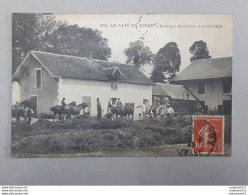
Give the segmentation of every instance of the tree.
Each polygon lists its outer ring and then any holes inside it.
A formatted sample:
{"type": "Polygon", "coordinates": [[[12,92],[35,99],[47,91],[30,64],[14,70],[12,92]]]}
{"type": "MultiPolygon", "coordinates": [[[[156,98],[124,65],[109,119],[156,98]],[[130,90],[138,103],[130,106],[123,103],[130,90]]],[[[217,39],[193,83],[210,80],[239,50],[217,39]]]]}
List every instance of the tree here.
{"type": "Polygon", "coordinates": [[[93,30],[89,28],[80,27],[77,25],[60,25],[54,32],[52,36],[53,37],[50,42],[53,42],[53,50],[57,53],[82,57],[89,57],[90,53],[94,59],[106,60],[111,57],[111,50],[108,46],[108,40],[102,37],[101,32],[97,30],[93,30]],[[54,43],[52,40],[56,40],[54,43]]]}
{"type": "Polygon", "coordinates": [[[154,55],[152,53],[149,47],[146,47],[143,42],[144,41],[137,40],[137,41],[129,43],[129,47],[124,50],[124,54],[125,54],[127,58],[126,63],[130,63],[134,64],[137,68],[139,68],[143,65],[148,64],[152,64],[154,55]]]}
{"type": "Polygon", "coordinates": [[[159,67],[155,66],[154,65],[153,71],[152,71],[150,79],[155,83],[165,83],[165,79],[166,79],[162,71],[159,67]]]}
{"type": "Polygon", "coordinates": [[[204,41],[200,40],[201,41],[195,41],[193,45],[189,48],[190,53],[193,55],[190,59],[191,62],[198,59],[204,59],[211,58],[211,55],[210,57],[209,52],[207,48],[207,44],[204,41]]]}
{"type": "Polygon", "coordinates": [[[180,51],[176,43],[174,42],[168,42],[164,47],[159,50],[156,56],[156,61],[155,59],[156,65],[161,71],[165,73],[164,74],[168,75],[168,79],[169,79],[173,78],[180,69],[181,61],[180,51]]]}
{"type": "Polygon", "coordinates": [[[47,44],[44,38],[50,35],[54,29],[57,23],[53,20],[55,16],[48,14],[50,15],[45,16],[41,14],[13,14],[12,31],[12,64],[13,64],[12,68],[13,72],[14,72],[28,52],[31,50],[42,50],[40,51],[46,50],[48,43],[47,44]]]}
{"type": "Polygon", "coordinates": [[[69,25],[65,22],[55,21],[54,15],[50,14],[13,14],[13,40],[12,47],[13,59],[12,63],[13,65],[12,69],[13,73],[17,68],[30,50],[35,50],[49,52],[53,53],[70,55],[82,57],[89,57],[90,52],[93,58],[102,60],[106,60],[111,57],[111,50],[108,46],[108,40],[102,37],[101,32],[97,30],[93,30],[89,28],[80,27],[77,25],[69,25]]]}

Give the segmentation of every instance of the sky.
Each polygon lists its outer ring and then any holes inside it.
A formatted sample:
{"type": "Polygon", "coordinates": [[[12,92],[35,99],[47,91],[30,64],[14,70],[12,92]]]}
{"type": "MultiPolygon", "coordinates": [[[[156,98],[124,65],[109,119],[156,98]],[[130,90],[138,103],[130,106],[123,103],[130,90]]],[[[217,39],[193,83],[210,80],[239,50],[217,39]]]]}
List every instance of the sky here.
{"type": "MultiPolygon", "coordinates": [[[[109,61],[117,61],[125,64],[126,58],[124,53],[125,48],[128,48],[130,42],[142,39],[145,45],[149,47],[153,53],[157,53],[159,49],[165,46],[169,42],[176,42],[181,53],[181,64],[180,71],[190,64],[190,57],[192,56],[189,51],[190,46],[196,41],[202,40],[207,43],[209,54],[214,58],[233,56],[233,51],[232,47],[233,43],[233,22],[231,14],[142,14],[64,14],[56,14],[55,19],[59,21],[66,21],[70,24],[77,24],[81,27],[96,29],[102,32],[102,36],[108,39],[108,44],[112,51],[112,55],[109,61]]],[[[146,66],[144,71],[148,72],[152,69],[146,66]]]]}

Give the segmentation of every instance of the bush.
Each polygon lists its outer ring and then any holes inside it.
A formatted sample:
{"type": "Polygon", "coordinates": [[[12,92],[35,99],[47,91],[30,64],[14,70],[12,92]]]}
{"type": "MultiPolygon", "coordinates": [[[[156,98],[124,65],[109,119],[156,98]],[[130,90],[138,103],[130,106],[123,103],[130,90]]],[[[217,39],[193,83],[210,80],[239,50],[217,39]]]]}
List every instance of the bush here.
{"type": "Polygon", "coordinates": [[[115,120],[114,121],[109,119],[103,118],[102,119],[98,119],[98,121],[92,125],[92,128],[95,129],[116,129],[120,128],[133,126],[134,122],[132,120],[128,120],[125,118],[118,118],[115,120]]]}
{"type": "Polygon", "coordinates": [[[48,113],[40,113],[40,117],[43,119],[53,119],[54,117],[54,113],[50,112],[48,113]]]}
{"type": "Polygon", "coordinates": [[[100,119],[88,116],[83,116],[85,117],[78,116],[80,117],[75,117],[69,120],[51,122],[44,119],[40,119],[35,123],[31,126],[36,130],[42,130],[61,129],[76,129],[80,130],[91,129],[115,129],[132,126],[135,123],[131,120],[127,120],[126,118],[117,118],[117,119],[113,121],[114,120],[104,118],[100,118],[100,119]]]}
{"type": "Polygon", "coordinates": [[[39,154],[52,153],[79,153],[90,152],[113,151],[122,151],[144,149],[165,144],[170,144],[187,143],[187,135],[188,131],[191,126],[191,118],[187,116],[178,116],[173,118],[160,120],[155,118],[135,121],[124,118],[118,118],[114,121],[104,118],[100,119],[92,117],[83,117],[79,116],[69,120],[52,122],[42,119],[39,120],[30,127],[35,130],[24,135],[21,140],[18,140],[12,144],[13,152],[24,153],[35,153],[39,154]]]}
{"type": "Polygon", "coordinates": [[[19,121],[15,122],[12,122],[12,132],[18,132],[16,131],[22,132],[27,131],[31,131],[34,129],[25,121],[19,121]]]}
{"type": "Polygon", "coordinates": [[[33,129],[38,130],[43,130],[47,128],[52,122],[49,121],[45,119],[39,119],[39,120],[31,125],[33,129]]]}

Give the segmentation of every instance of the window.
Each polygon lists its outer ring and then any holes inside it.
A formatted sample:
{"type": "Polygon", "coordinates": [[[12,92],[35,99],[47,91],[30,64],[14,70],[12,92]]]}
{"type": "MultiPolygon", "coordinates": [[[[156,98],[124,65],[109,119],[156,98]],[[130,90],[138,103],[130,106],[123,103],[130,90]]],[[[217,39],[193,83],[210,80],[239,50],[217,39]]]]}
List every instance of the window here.
{"type": "Polygon", "coordinates": [[[35,86],[38,88],[42,87],[42,71],[41,73],[42,70],[40,68],[38,69],[39,68],[35,69],[35,86]]]}
{"type": "Polygon", "coordinates": [[[223,93],[230,93],[231,92],[231,88],[232,82],[231,80],[223,80],[223,93]]]}
{"type": "Polygon", "coordinates": [[[118,81],[116,80],[112,81],[111,82],[111,89],[113,90],[117,90],[117,85],[118,81]]]}
{"type": "Polygon", "coordinates": [[[198,86],[198,94],[205,94],[205,83],[199,83],[198,86]]]}

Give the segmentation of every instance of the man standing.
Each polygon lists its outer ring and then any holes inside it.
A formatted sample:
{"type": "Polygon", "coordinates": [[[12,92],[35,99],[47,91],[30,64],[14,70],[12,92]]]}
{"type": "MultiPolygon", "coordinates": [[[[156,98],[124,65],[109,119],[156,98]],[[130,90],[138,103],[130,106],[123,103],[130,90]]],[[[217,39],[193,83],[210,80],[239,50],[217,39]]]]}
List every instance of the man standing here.
{"type": "Polygon", "coordinates": [[[31,124],[31,120],[32,114],[34,114],[33,110],[31,108],[27,107],[26,109],[26,113],[25,113],[28,120],[29,121],[27,121],[30,126],[31,124]]]}
{"type": "Polygon", "coordinates": [[[120,98],[118,98],[117,105],[117,107],[122,108],[122,101],[121,103],[120,98]]]}
{"type": "Polygon", "coordinates": [[[110,100],[109,99],[107,110],[108,108],[108,113],[110,113],[112,108],[113,108],[112,99],[111,97],[110,100]]]}
{"type": "Polygon", "coordinates": [[[98,97],[97,100],[97,118],[101,118],[101,111],[102,113],[101,107],[101,103],[98,97]]]}
{"type": "Polygon", "coordinates": [[[173,116],[174,114],[174,110],[169,103],[166,108],[166,113],[167,117],[173,116]]]}

